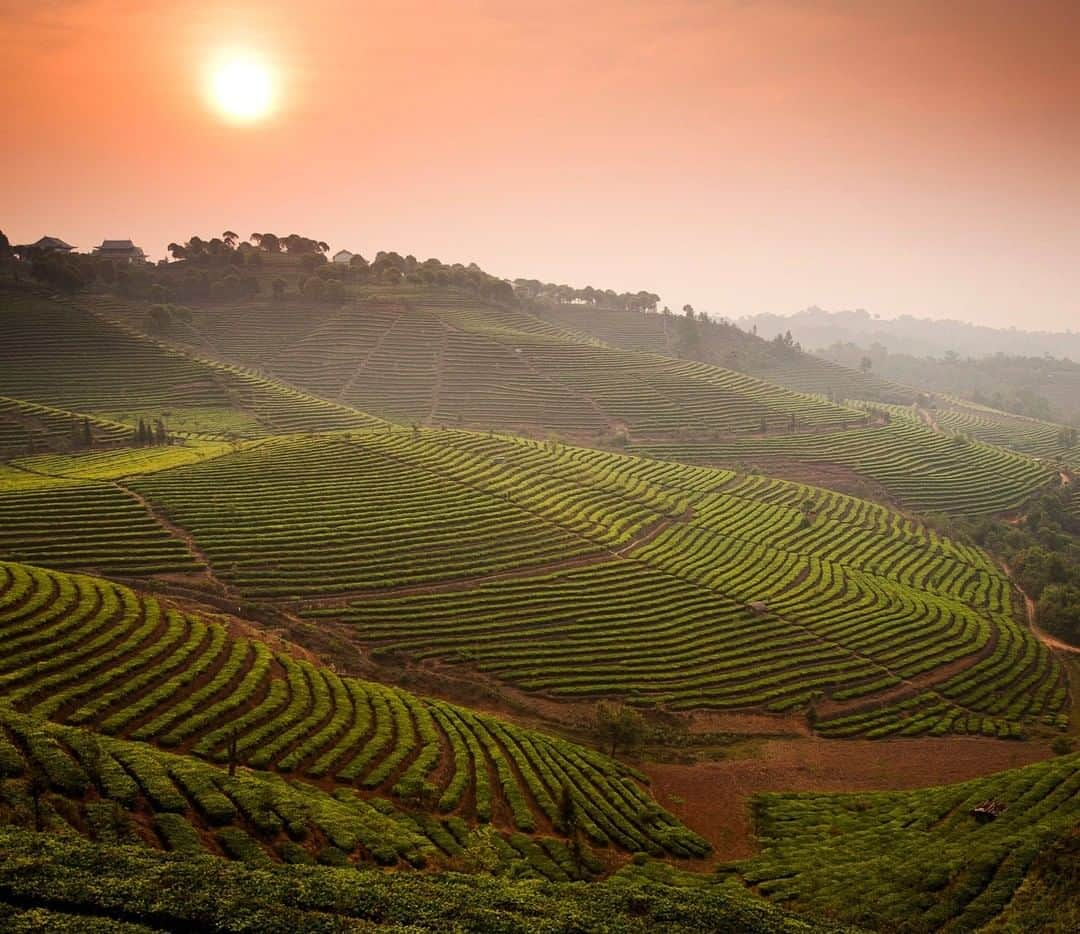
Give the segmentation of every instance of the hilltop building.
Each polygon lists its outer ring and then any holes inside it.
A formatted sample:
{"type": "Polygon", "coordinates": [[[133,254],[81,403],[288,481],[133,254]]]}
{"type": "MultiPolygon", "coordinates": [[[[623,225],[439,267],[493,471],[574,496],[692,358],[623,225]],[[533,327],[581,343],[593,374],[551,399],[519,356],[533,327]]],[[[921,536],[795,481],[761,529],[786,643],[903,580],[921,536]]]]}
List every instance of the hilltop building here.
{"type": "Polygon", "coordinates": [[[57,237],[44,236],[34,243],[13,246],[13,251],[24,260],[35,254],[69,254],[76,248],[57,237]]]}
{"type": "Polygon", "coordinates": [[[332,260],[334,263],[339,264],[348,265],[355,254],[348,250],[342,249],[333,255],[332,260]]]}
{"type": "Polygon", "coordinates": [[[100,246],[94,248],[93,253],[97,256],[122,262],[133,263],[146,261],[146,256],[143,250],[135,245],[131,240],[104,240],[100,246]]]}

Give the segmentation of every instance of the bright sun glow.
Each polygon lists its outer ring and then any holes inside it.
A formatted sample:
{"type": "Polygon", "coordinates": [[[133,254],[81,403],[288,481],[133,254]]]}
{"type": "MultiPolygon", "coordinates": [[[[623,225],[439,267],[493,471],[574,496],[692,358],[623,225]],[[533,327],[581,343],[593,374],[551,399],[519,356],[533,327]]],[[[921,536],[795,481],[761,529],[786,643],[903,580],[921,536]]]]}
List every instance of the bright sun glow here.
{"type": "Polygon", "coordinates": [[[233,57],[222,61],[212,69],[210,87],[213,102],[226,117],[238,122],[254,122],[266,116],[273,108],[275,87],[270,69],[264,64],[252,58],[244,57],[233,57]]]}

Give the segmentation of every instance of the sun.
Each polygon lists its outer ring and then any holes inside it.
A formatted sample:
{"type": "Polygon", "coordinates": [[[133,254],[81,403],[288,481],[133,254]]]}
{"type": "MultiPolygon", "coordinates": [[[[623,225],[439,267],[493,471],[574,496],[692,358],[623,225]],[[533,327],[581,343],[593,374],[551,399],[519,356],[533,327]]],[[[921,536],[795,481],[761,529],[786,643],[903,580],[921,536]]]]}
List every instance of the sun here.
{"type": "Polygon", "coordinates": [[[212,68],[210,76],[210,95],[213,103],[223,115],[234,122],[251,123],[263,119],[272,111],[275,100],[275,83],[272,71],[266,64],[251,56],[233,56],[220,61],[212,68]]]}

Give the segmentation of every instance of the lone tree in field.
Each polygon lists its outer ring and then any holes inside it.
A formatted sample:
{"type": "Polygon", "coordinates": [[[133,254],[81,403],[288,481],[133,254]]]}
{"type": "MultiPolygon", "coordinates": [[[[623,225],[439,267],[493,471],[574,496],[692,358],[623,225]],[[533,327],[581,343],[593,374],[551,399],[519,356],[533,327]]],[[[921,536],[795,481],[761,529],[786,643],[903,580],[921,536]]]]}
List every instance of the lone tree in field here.
{"type": "Polygon", "coordinates": [[[601,702],[596,707],[594,727],[597,738],[602,745],[610,747],[610,755],[614,756],[620,747],[623,751],[630,751],[638,747],[644,740],[646,729],[644,720],[638,712],[622,704],[617,705],[601,702]]]}

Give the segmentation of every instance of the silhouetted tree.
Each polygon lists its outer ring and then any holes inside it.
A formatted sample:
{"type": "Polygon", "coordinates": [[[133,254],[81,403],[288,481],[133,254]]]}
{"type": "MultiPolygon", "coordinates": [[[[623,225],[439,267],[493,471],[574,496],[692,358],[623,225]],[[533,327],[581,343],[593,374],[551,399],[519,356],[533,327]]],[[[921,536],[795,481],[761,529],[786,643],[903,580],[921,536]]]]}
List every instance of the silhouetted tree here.
{"type": "Polygon", "coordinates": [[[250,241],[263,251],[269,253],[278,253],[281,249],[281,244],[279,239],[274,233],[252,233],[249,238],[250,241]]]}

